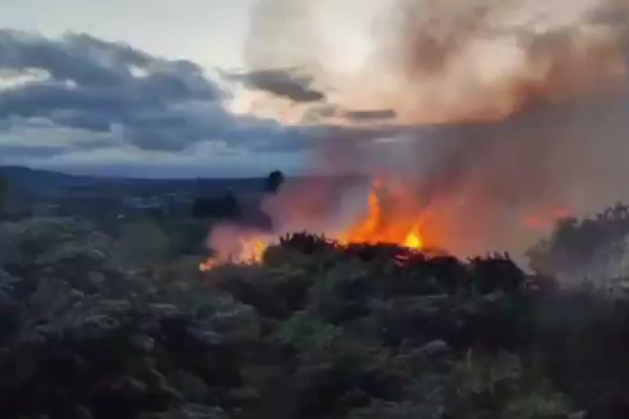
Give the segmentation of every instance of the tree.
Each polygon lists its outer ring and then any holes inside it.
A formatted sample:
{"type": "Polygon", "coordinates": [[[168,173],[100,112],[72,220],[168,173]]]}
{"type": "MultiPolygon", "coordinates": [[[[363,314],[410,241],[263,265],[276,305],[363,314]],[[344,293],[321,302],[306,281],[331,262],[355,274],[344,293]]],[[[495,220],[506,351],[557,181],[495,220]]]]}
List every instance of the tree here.
{"type": "Polygon", "coordinates": [[[283,183],[285,179],[284,175],[280,170],[275,170],[270,173],[265,183],[264,190],[265,193],[276,194],[283,183]]]}
{"type": "Polygon", "coordinates": [[[599,279],[625,275],[626,269],[625,257],[627,249],[627,239],[629,235],[629,207],[621,203],[617,203],[592,217],[579,220],[572,218],[563,219],[558,222],[551,236],[529,249],[526,255],[529,259],[531,268],[536,271],[547,274],[567,275],[574,279],[590,276],[594,276],[599,279]]]}
{"type": "Polygon", "coordinates": [[[240,213],[240,206],[237,199],[231,190],[228,190],[226,194],[218,198],[198,198],[192,203],[191,214],[194,218],[208,218],[210,217],[222,219],[230,219],[237,218],[240,213]]]}

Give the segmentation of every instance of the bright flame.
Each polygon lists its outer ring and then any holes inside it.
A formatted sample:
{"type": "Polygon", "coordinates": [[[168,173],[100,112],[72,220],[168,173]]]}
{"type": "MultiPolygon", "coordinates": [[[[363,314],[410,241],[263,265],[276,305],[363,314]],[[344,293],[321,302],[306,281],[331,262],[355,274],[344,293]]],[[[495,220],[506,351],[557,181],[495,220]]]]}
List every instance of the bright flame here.
{"type": "MultiPolygon", "coordinates": [[[[381,181],[375,181],[369,196],[369,211],[345,231],[331,236],[340,244],[345,246],[358,243],[373,244],[382,243],[395,244],[418,251],[425,249],[425,240],[420,223],[419,217],[403,217],[399,214],[386,214],[382,203],[381,193],[384,189],[381,181]]],[[[216,256],[200,264],[200,270],[206,272],[225,262],[248,263],[259,263],[269,243],[268,238],[250,233],[237,239],[237,246],[232,246],[232,250],[226,254],[216,256]]],[[[238,233],[232,232],[231,237],[238,233]]]]}
{"type": "Polygon", "coordinates": [[[403,246],[413,249],[421,250],[423,247],[423,241],[422,237],[417,234],[412,232],[408,236],[403,246]]]}
{"type": "Polygon", "coordinates": [[[425,246],[424,239],[419,221],[420,217],[416,215],[408,216],[401,212],[393,214],[386,214],[383,205],[382,199],[380,193],[384,191],[383,185],[381,181],[376,181],[369,196],[369,211],[367,215],[347,231],[341,234],[339,240],[342,244],[363,243],[373,244],[380,243],[390,243],[421,251],[425,246]]]}
{"type": "Polygon", "coordinates": [[[207,260],[199,265],[199,269],[203,272],[207,272],[222,264],[227,262],[242,263],[260,263],[268,244],[263,238],[256,236],[251,237],[245,237],[237,239],[238,241],[236,248],[225,254],[220,254],[207,260]]]}
{"type": "MultiPolygon", "coordinates": [[[[393,178],[374,181],[369,190],[367,210],[347,227],[336,232],[329,232],[325,234],[342,246],[348,246],[354,244],[377,244],[382,243],[396,245],[420,252],[438,253],[440,248],[447,248],[451,254],[464,255],[476,252],[483,247],[473,239],[479,234],[475,227],[483,228],[482,237],[493,234],[492,239],[498,241],[502,238],[493,231],[486,231],[482,222],[475,222],[484,218],[482,212],[476,212],[468,206],[459,208],[456,201],[446,199],[433,201],[430,206],[419,206],[412,190],[396,183],[393,178]]],[[[260,263],[269,244],[276,241],[277,237],[236,226],[219,226],[212,233],[210,247],[221,250],[214,256],[200,265],[199,270],[207,272],[224,263],[260,263]]],[[[542,207],[528,210],[518,219],[514,219],[514,228],[518,228],[523,243],[537,238],[539,234],[545,234],[553,229],[557,220],[567,217],[572,212],[562,207],[542,207]]],[[[308,223],[312,215],[306,210],[318,206],[317,202],[309,201],[305,208],[300,208],[299,213],[305,216],[302,223],[297,223],[295,230],[299,230],[308,223]]]]}

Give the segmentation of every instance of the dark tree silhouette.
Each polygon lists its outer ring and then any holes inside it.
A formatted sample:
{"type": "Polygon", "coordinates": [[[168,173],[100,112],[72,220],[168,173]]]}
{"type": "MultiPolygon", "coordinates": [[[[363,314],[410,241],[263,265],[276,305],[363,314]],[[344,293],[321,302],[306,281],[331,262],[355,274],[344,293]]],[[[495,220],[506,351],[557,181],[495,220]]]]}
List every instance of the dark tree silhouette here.
{"type": "Polygon", "coordinates": [[[240,211],[240,206],[237,199],[231,190],[228,190],[226,194],[219,198],[198,198],[193,202],[191,210],[191,215],[196,218],[207,218],[211,217],[224,219],[228,218],[230,219],[239,217],[240,211]]]}
{"type": "Polygon", "coordinates": [[[589,273],[593,270],[597,272],[602,268],[613,265],[614,261],[623,258],[627,248],[626,240],[629,235],[629,206],[619,202],[592,217],[579,220],[572,218],[563,219],[558,222],[552,235],[547,239],[539,243],[527,252],[531,267],[538,272],[555,274],[562,273],[575,275],[589,273]]]}
{"type": "Polygon", "coordinates": [[[267,193],[276,194],[283,183],[285,179],[284,175],[280,170],[275,170],[270,173],[266,180],[264,188],[264,192],[267,193]]]}

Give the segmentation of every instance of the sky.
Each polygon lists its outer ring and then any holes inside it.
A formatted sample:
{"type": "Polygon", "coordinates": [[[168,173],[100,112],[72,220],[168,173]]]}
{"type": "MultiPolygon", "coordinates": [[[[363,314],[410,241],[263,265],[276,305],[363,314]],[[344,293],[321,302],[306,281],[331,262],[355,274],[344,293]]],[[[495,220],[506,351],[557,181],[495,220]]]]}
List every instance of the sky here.
{"type": "Polygon", "coordinates": [[[242,45],[246,36],[248,21],[248,13],[255,0],[235,0],[227,2],[220,0],[110,0],[106,1],[90,0],[56,0],[53,7],[47,0],[22,0],[18,2],[3,0],[2,13],[0,17],[0,27],[39,32],[46,36],[58,36],[67,31],[86,33],[105,40],[126,42],[148,53],[174,58],[190,59],[207,68],[218,66],[229,68],[243,65],[242,58],[242,45]]]}
{"type": "MultiPolygon", "coordinates": [[[[370,155],[382,159],[381,144],[400,138],[408,127],[416,144],[434,136],[434,125],[500,121],[541,104],[585,95],[584,89],[599,90],[619,77],[626,82],[629,11],[625,0],[574,0],[569,3],[528,0],[507,2],[496,0],[151,0],[0,0],[0,164],[22,165],[80,173],[147,177],[242,176],[262,175],[278,168],[290,173],[326,170],[371,170],[372,159],[357,159],[371,140],[377,142],[370,155]]],[[[408,164],[418,165],[414,154],[408,164]]]]}
{"type": "MultiPolygon", "coordinates": [[[[313,134],[307,129],[293,124],[287,126],[273,114],[251,113],[253,98],[261,83],[277,83],[284,74],[251,73],[251,44],[257,42],[250,32],[252,11],[258,0],[42,0],[0,1],[0,164],[29,166],[92,174],[170,177],[209,176],[251,176],[279,168],[289,172],[307,170],[313,134]]],[[[321,0],[318,15],[326,53],[341,72],[358,67],[369,48],[369,15],[377,1],[347,0],[331,14],[326,12],[326,0],[321,0]],[[372,7],[363,6],[364,16],[357,18],[355,8],[358,3],[372,7]]],[[[300,89],[309,83],[309,78],[294,79],[294,87],[300,89]]]]}

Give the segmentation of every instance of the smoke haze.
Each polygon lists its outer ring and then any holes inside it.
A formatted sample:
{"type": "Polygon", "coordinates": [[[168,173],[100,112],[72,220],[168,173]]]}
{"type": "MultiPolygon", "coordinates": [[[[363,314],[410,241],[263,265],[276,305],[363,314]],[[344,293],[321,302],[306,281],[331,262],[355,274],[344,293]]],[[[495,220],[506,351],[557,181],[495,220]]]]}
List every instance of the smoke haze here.
{"type": "MultiPolygon", "coordinates": [[[[375,50],[363,67],[339,92],[344,107],[368,107],[391,117],[390,121],[357,131],[328,128],[314,159],[331,171],[344,170],[364,172],[383,181],[386,195],[384,212],[390,219],[421,218],[434,242],[460,254],[506,249],[517,252],[530,243],[533,236],[541,234],[526,221],[567,213],[580,215],[629,197],[629,179],[625,162],[629,154],[629,92],[626,75],[629,59],[629,6],[625,0],[578,0],[552,3],[545,0],[382,0],[382,12],[374,23],[375,50]]],[[[250,39],[246,52],[252,71],[278,67],[312,68],[312,74],[321,76],[327,65],[312,19],[313,1],[261,0],[253,12],[250,39]]],[[[273,206],[276,215],[303,210],[303,206],[287,204],[314,189],[306,187],[280,198],[286,204],[273,206]]]]}

